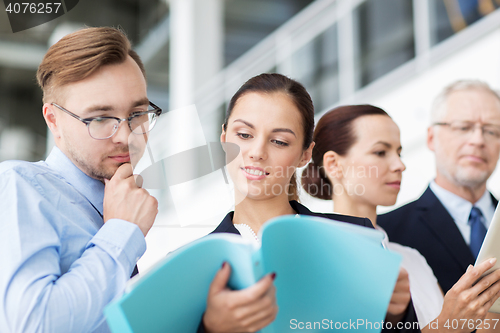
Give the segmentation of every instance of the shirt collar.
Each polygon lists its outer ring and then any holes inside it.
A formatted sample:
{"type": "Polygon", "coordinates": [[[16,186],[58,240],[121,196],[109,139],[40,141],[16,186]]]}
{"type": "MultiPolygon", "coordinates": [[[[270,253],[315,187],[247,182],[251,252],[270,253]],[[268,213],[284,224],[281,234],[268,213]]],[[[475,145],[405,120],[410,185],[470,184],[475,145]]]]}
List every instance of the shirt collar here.
{"type": "Polygon", "coordinates": [[[47,165],[56,172],[78,191],[87,198],[92,205],[97,209],[102,216],[103,212],[104,184],[100,181],[90,177],[81,170],[56,146],[55,146],[49,155],[46,160],[47,165]]]}
{"type": "Polygon", "coordinates": [[[289,200],[290,206],[298,213],[296,214],[305,215],[314,215],[309,209],[295,200],[291,200],[290,202],[289,200]]]}
{"type": "MultiPolygon", "coordinates": [[[[463,224],[468,224],[470,214],[473,204],[467,200],[441,187],[433,180],[430,184],[430,188],[456,222],[463,224]]],[[[486,225],[487,228],[491,222],[490,212],[493,205],[493,201],[489,192],[485,191],[481,198],[473,205],[480,209],[484,217],[483,221],[486,225]]]]}
{"type": "Polygon", "coordinates": [[[378,225],[375,225],[374,228],[379,231],[383,233],[384,237],[382,241],[384,248],[388,248],[387,247],[389,243],[389,239],[388,236],[386,232],[383,228],[378,225]]]}
{"type": "MultiPolygon", "coordinates": [[[[218,226],[212,233],[226,232],[231,233],[240,234],[240,233],[233,224],[233,220],[234,212],[232,211],[227,214],[223,220],[218,226]]],[[[289,201],[290,205],[298,214],[303,215],[314,215],[310,210],[293,199],[292,201],[289,201]]]]}

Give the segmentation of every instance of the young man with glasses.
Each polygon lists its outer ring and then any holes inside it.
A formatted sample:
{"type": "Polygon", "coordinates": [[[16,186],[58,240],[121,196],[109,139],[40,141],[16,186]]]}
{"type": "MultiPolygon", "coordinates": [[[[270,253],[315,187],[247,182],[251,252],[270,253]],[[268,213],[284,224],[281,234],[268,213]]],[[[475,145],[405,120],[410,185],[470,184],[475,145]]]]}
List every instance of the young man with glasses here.
{"type": "Polygon", "coordinates": [[[424,256],[434,272],[445,294],[466,271],[469,265],[474,263],[498,202],[486,188],[486,182],[495,169],[500,153],[500,96],[485,83],[472,80],[456,81],[444,89],[434,102],[432,112],[432,123],[428,129],[427,142],[429,148],[435,153],[436,163],[436,177],[419,199],[389,213],[379,216],[379,223],[386,231],[391,241],[415,248],[424,256]]]}
{"type": "Polygon", "coordinates": [[[49,49],[38,69],[37,78],[43,92],[43,116],[54,137],[56,146],[45,161],[34,163],[11,161],[0,164],[0,254],[0,332],[109,332],[103,316],[103,308],[112,300],[123,292],[138,260],[146,249],[145,237],[152,225],[157,214],[157,200],[137,185],[130,162],[144,152],[144,135],[152,129],[161,110],[147,99],[144,67],[124,33],[112,28],[87,28],[66,36],[49,49]]]}

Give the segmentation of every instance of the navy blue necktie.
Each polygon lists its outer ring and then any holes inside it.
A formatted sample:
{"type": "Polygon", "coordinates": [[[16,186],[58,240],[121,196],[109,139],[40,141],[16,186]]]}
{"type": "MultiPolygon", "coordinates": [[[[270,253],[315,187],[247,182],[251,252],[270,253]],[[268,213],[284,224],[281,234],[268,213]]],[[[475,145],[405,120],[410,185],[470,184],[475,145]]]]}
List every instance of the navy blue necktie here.
{"type": "Polygon", "coordinates": [[[471,212],[469,218],[469,223],[471,227],[471,231],[470,248],[473,255],[475,259],[476,259],[487,231],[484,225],[481,220],[482,214],[480,210],[476,207],[472,207],[471,212]]]}

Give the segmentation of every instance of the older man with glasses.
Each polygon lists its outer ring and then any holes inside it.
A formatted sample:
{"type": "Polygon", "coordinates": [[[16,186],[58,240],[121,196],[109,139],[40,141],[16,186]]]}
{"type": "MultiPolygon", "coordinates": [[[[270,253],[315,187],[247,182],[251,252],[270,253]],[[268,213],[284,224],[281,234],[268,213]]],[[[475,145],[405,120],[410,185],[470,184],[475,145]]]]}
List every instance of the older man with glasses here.
{"type": "Polygon", "coordinates": [[[56,146],[45,161],[34,163],[15,161],[0,163],[0,332],[110,332],[103,317],[103,308],[112,300],[122,293],[139,259],[146,249],[145,236],[151,227],[158,212],[156,199],[136,184],[130,161],[144,153],[145,134],[151,130],[162,111],[147,99],[144,67],[124,33],[114,28],[87,28],[66,36],[49,49],[38,69],[37,78],[43,92],[43,116],[54,137],[56,146]]]}
{"type": "Polygon", "coordinates": [[[379,223],[386,231],[392,241],[415,248],[424,256],[434,272],[442,289],[446,293],[466,271],[469,265],[474,263],[498,202],[486,188],[486,182],[496,167],[500,152],[500,96],[484,82],[470,80],[456,81],[444,89],[434,102],[432,113],[432,123],[428,129],[427,146],[435,153],[436,165],[436,177],[419,199],[389,213],[379,216],[379,223]]]}

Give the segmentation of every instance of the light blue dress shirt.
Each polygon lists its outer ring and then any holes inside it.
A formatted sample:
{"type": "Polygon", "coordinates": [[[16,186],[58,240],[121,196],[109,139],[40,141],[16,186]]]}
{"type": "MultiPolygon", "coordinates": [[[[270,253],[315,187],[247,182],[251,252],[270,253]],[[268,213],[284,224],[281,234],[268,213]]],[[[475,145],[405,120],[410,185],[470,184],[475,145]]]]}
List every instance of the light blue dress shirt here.
{"type": "MultiPolygon", "coordinates": [[[[471,227],[469,223],[469,217],[473,204],[461,197],[441,187],[433,180],[430,184],[430,188],[448,212],[455,222],[463,237],[467,245],[470,245],[471,231],[471,227]]],[[[482,211],[482,221],[486,228],[488,229],[493,217],[495,209],[490,192],[486,191],[482,196],[474,205],[482,211]]]]}
{"type": "Polygon", "coordinates": [[[145,237],[137,226],[124,220],[110,219],[103,225],[102,215],[103,211],[104,184],[82,173],[56,146],[45,161],[34,163],[18,161],[9,161],[0,163],[0,333],[19,332],[62,332],[66,333],[89,332],[109,332],[103,314],[103,308],[111,301],[122,293],[137,261],[146,249],[145,237]]]}

